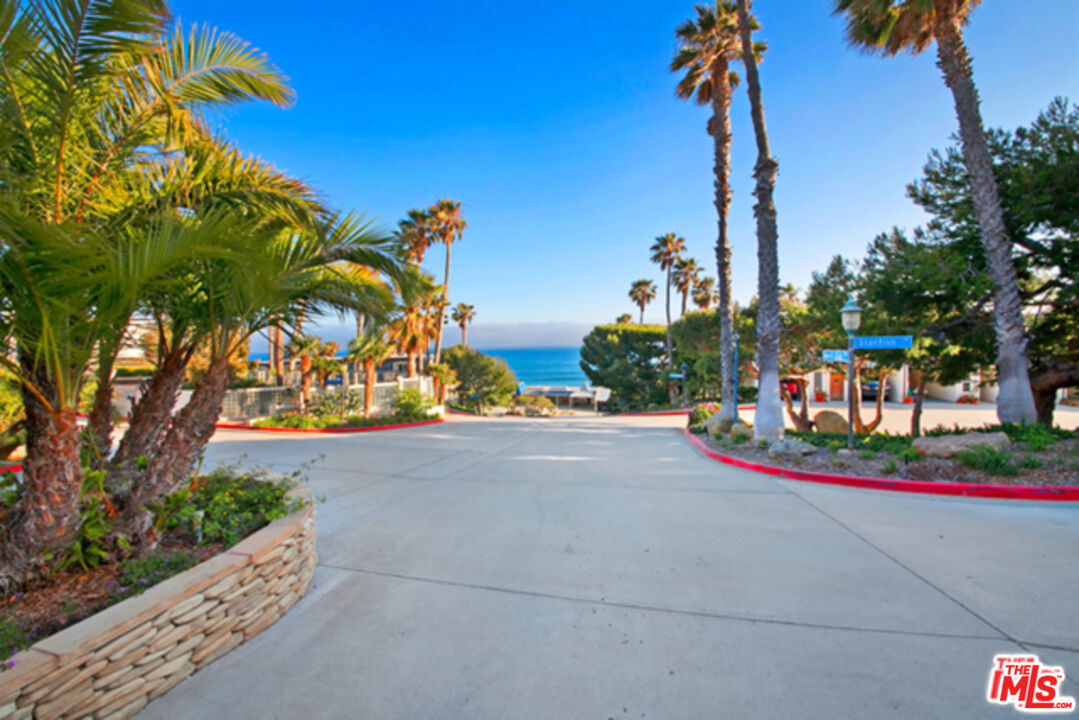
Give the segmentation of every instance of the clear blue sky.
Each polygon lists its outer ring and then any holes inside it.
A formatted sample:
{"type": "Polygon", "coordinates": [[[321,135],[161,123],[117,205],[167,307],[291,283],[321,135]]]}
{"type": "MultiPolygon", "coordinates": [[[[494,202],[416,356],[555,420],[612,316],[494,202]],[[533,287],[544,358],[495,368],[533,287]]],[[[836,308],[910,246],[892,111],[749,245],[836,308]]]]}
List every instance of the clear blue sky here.
{"type": "MultiPolygon", "coordinates": [[[[248,105],[225,114],[221,124],[242,147],[316,185],[332,205],[362,210],[391,228],[409,207],[424,207],[440,196],[462,200],[469,229],[453,251],[450,298],[477,306],[477,339],[490,346],[538,343],[573,344],[581,328],[634,310],[625,293],[635,278],[663,279],[647,256],[653,237],[672,230],[686,237],[690,253],[714,275],[711,140],[704,132],[708,111],[674,98],[675,77],[666,70],[675,46],[673,28],[692,13],[692,2],[649,1],[449,2],[374,3],[333,0],[309,3],[231,0],[173,0],[173,11],[187,24],[199,20],[232,31],[265,51],[291,79],[298,98],[292,109],[248,105]]],[[[781,278],[802,288],[835,252],[858,257],[875,234],[894,225],[911,227],[924,219],[904,195],[905,184],[918,176],[929,148],[944,146],[955,129],[952,101],[930,54],[885,60],[848,49],[828,0],[757,0],[755,9],[770,47],[760,71],[772,148],[781,163],[777,189],[781,278]]],[[[1057,94],[1079,100],[1079,3],[1074,0],[994,1],[980,6],[967,33],[987,125],[1011,128],[1027,122],[1057,94]]],[[[732,236],[735,298],[746,302],[756,291],[756,260],[750,177],[755,154],[744,91],[733,102],[732,236]]],[[[442,248],[429,252],[429,268],[441,276],[442,248]]],[[[662,303],[651,305],[645,319],[662,320],[662,303]]]]}

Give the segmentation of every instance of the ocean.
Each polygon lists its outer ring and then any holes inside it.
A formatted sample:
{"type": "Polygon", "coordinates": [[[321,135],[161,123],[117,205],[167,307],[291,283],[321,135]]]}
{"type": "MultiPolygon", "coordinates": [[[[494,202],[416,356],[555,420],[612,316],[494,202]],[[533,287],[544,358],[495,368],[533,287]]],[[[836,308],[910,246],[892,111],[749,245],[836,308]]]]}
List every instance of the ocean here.
{"type": "MultiPolygon", "coordinates": [[[[579,365],[580,357],[578,347],[541,347],[543,348],[480,349],[483,353],[504,359],[520,381],[530,385],[567,385],[578,386],[588,381],[579,365]]],[[[268,360],[268,352],[250,353],[251,359],[268,360]]]]}
{"type": "Polygon", "coordinates": [[[579,347],[542,347],[543,348],[480,349],[486,354],[503,359],[515,373],[519,382],[529,385],[564,385],[579,386],[588,381],[580,367],[579,347]]]}

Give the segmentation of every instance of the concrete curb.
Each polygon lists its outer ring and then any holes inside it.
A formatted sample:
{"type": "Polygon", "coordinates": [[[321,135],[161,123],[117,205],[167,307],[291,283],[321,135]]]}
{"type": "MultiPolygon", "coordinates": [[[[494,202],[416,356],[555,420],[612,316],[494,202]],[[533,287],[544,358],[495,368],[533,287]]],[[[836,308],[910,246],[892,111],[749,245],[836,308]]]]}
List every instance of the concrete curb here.
{"type": "Polygon", "coordinates": [[[702,440],[686,429],[682,433],[696,449],[711,459],[737,467],[793,480],[897,492],[951,496],[1037,501],[1079,502],[1079,487],[1069,486],[1018,486],[994,484],[975,484],[948,482],[935,482],[840,475],[799,470],[751,462],[719,453],[712,449],[702,440]]]}
{"type": "Polygon", "coordinates": [[[294,428],[260,427],[238,423],[215,423],[215,429],[242,430],[261,432],[295,433],[310,434],[342,434],[371,432],[400,429],[425,426],[443,423],[444,419],[439,418],[425,421],[356,428],[312,428],[308,429],[294,428]]]}

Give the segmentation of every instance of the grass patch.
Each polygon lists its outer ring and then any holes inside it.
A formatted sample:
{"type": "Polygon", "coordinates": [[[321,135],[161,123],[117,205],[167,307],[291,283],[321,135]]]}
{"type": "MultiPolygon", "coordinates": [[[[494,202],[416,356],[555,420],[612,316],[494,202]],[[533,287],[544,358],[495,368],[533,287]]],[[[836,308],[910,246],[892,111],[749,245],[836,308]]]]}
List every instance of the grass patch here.
{"type": "Polygon", "coordinates": [[[872,460],[876,458],[876,451],[865,449],[858,452],[858,457],[863,460],[872,460]]]}
{"type": "Polygon", "coordinates": [[[1009,455],[987,445],[975,445],[958,453],[955,458],[962,464],[967,467],[978,470],[987,474],[1011,477],[1018,474],[1018,469],[1011,461],[1009,455]]]}

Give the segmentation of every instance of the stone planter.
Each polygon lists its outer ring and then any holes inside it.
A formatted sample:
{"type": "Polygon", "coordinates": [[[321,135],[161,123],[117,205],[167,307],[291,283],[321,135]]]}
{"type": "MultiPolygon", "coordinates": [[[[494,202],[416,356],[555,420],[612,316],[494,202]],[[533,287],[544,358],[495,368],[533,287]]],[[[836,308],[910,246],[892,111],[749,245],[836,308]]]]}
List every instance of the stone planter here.
{"type": "Polygon", "coordinates": [[[314,510],[307,487],[302,485],[292,492],[309,501],[307,506],[266,526],[227,551],[45,639],[15,656],[16,667],[0,674],[0,720],[129,717],[188,677],[276,622],[306,593],[316,566],[314,510]]]}

